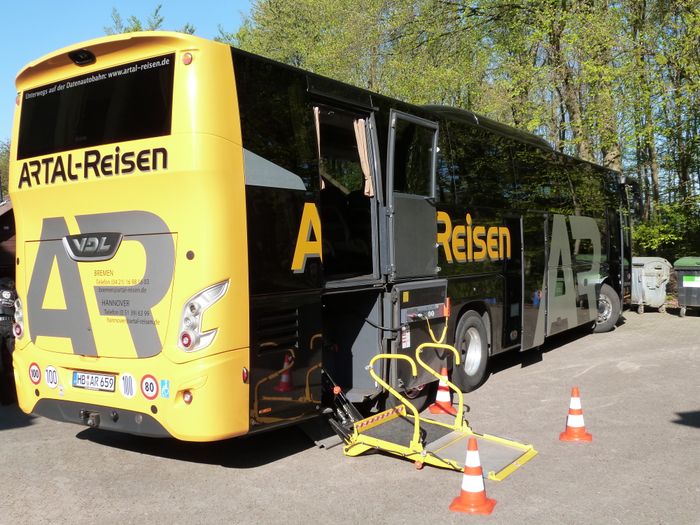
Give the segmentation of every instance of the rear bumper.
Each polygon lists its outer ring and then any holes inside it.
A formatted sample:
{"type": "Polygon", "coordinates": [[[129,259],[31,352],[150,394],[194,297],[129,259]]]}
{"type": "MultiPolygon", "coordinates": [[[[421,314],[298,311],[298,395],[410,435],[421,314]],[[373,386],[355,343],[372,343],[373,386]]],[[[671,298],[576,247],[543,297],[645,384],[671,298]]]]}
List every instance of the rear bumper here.
{"type": "Polygon", "coordinates": [[[32,413],[55,420],[80,424],[92,427],[152,437],[172,437],[170,433],[152,416],[124,409],[113,408],[70,401],[50,399],[40,399],[35,405],[32,413]]]}
{"type": "Polygon", "coordinates": [[[247,348],[209,356],[183,364],[173,363],[161,354],[152,358],[142,359],[90,358],[81,356],[43,351],[30,344],[13,354],[15,380],[20,408],[26,413],[35,413],[52,419],[147,436],[168,436],[187,441],[213,441],[246,434],[249,430],[249,385],[243,382],[241,371],[243,367],[249,368],[249,352],[247,348]],[[80,371],[115,376],[114,392],[90,390],[72,386],[73,371],[80,371]],[[185,391],[192,395],[190,404],[185,402],[185,391]],[[142,384],[150,384],[151,388],[142,388],[142,384]]]}

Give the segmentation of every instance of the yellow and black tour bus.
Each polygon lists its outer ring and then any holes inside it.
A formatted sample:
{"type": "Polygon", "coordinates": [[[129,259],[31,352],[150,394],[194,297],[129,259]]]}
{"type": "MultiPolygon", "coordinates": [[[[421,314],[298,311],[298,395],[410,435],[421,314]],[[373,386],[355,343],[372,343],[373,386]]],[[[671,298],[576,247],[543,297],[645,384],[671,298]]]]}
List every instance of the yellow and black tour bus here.
{"type": "MultiPolygon", "coordinates": [[[[544,140],[458,108],[413,106],[214,42],[178,33],[144,32],[105,37],[62,49],[27,65],[18,75],[9,185],[17,228],[14,371],[20,408],[25,412],[110,430],[195,441],[212,441],[302,421],[327,410],[339,388],[352,403],[380,401],[383,393],[364,368],[378,353],[410,354],[447,325],[446,338],[462,353],[461,365],[452,367],[451,378],[466,393],[485,380],[492,355],[538,347],[550,335],[584,325],[595,331],[610,331],[618,320],[629,273],[629,244],[624,223],[624,191],[618,174],[554,151],[544,140]]],[[[434,390],[433,376],[402,365],[381,367],[385,381],[422,405],[434,390]]],[[[438,371],[444,356],[436,351],[425,360],[438,371]]]]}

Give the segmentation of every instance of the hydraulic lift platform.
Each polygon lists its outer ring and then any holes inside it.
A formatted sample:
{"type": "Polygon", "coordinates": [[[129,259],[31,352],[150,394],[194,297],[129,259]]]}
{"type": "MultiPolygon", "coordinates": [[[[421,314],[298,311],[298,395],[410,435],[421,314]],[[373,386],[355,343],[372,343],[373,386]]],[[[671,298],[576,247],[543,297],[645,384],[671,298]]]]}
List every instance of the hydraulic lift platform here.
{"type": "Polygon", "coordinates": [[[476,437],[484,476],[493,480],[502,480],[538,454],[533,447],[510,439],[473,432],[464,417],[463,395],[460,389],[425,364],[419,355],[427,347],[449,350],[454,353],[456,365],[460,360],[459,353],[453,346],[437,343],[424,343],[416,349],[416,360],[402,354],[380,354],[372,358],[368,367],[370,375],[402,404],[353,423],[352,433],[345,437],[344,453],[349,456],[357,456],[371,450],[381,450],[414,461],[416,468],[422,468],[426,464],[461,472],[464,467],[468,437],[476,437]],[[405,360],[410,364],[413,376],[417,375],[416,361],[426,370],[445,382],[450,389],[456,393],[458,402],[454,419],[445,420],[422,417],[411,403],[378,376],[374,371],[374,363],[381,359],[405,360]]]}

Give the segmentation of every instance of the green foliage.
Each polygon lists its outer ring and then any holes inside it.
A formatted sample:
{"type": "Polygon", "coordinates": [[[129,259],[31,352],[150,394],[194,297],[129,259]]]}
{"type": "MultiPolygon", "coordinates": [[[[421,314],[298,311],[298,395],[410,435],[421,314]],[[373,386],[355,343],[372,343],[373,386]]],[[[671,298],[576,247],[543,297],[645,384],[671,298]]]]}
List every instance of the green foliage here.
{"type": "Polygon", "coordinates": [[[700,0],[631,0],[595,2],[588,0],[521,0],[512,3],[499,0],[358,0],[255,0],[250,15],[235,34],[220,29],[219,40],[306,69],[417,104],[445,104],[470,109],[543,136],[558,150],[622,171],[641,188],[635,237],[638,252],[647,254],[697,251],[700,244],[697,198],[700,187],[700,0]]]}
{"type": "Polygon", "coordinates": [[[661,256],[671,261],[686,255],[700,255],[700,197],[693,197],[680,202],[659,205],[655,217],[648,221],[636,224],[633,230],[633,241],[635,245],[635,255],[646,255],[661,256]]]}
{"type": "MultiPolygon", "coordinates": [[[[111,16],[112,20],[112,25],[103,27],[105,34],[112,35],[140,31],[153,31],[162,29],[165,19],[161,12],[162,4],[158,4],[150,15],[144,21],[134,15],[130,15],[125,22],[116,7],[113,8],[111,16]]],[[[194,34],[196,29],[192,24],[186,23],[182,28],[175,30],[187,34],[194,34]]]]}

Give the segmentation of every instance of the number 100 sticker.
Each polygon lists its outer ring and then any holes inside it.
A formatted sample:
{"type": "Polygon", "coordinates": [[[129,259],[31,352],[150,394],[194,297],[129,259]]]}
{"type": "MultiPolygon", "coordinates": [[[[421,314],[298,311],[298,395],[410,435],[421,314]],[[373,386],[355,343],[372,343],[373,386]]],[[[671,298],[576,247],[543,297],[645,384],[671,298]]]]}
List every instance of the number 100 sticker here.
{"type": "Polygon", "coordinates": [[[123,373],[120,378],[120,389],[123,396],[129,399],[133,398],[135,394],[135,380],[134,376],[129,373],[123,373]]]}
{"type": "Polygon", "coordinates": [[[44,374],[45,372],[45,380],[48,387],[52,389],[56,388],[58,384],[58,374],[56,368],[50,365],[45,368],[44,374]]]}

